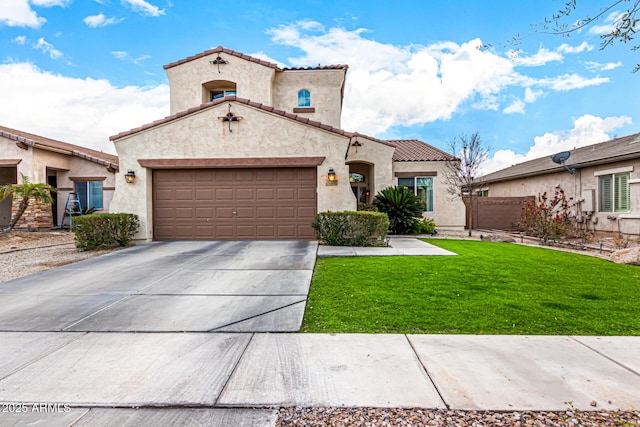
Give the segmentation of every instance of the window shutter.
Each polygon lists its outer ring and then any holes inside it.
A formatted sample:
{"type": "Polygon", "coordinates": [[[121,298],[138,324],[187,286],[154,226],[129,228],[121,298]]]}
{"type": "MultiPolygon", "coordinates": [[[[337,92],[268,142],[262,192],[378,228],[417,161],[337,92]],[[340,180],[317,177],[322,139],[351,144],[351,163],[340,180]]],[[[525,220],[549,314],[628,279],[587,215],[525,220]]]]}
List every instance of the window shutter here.
{"type": "Polygon", "coordinates": [[[615,212],[625,212],[629,211],[630,188],[629,187],[629,174],[622,174],[618,175],[615,175],[615,212]]]}
{"type": "Polygon", "coordinates": [[[600,176],[598,184],[599,208],[600,212],[612,212],[612,175],[607,175],[605,176],[600,176]]]}

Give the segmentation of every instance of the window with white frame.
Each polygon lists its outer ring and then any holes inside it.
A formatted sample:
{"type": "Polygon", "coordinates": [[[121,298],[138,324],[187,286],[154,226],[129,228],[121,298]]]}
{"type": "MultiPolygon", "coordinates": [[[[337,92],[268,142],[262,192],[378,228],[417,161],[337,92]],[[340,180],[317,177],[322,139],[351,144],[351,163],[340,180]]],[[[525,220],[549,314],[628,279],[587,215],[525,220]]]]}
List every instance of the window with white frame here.
{"type": "Polygon", "coordinates": [[[103,185],[102,181],[74,181],[74,192],[77,193],[80,204],[83,209],[90,209],[103,210],[103,185]]]}
{"type": "Polygon", "coordinates": [[[630,208],[630,190],[629,185],[630,173],[616,173],[598,176],[598,186],[599,212],[628,212],[630,208]]]}
{"type": "Polygon", "coordinates": [[[411,178],[398,178],[398,186],[402,187],[411,191],[419,198],[424,212],[433,212],[434,209],[433,204],[433,177],[413,177],[411,178]]]}
{"type": "Polygon", "coordinates": [[[298,92],[298,107],[310,107],[311,105],[310,95],[310,91],[303,89],[298,92]]]}

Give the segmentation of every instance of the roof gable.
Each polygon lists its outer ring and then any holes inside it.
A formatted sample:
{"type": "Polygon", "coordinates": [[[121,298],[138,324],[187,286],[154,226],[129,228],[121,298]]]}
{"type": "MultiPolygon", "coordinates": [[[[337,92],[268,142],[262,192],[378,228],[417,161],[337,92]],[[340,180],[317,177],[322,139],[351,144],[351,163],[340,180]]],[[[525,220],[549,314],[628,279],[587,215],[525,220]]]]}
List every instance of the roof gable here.
{"type": "MultiPolygon", "coordinates": [[[[636,158],[640,158],[640,133],[638,133],[596,144],[570,150],[571,155],[567,162],[567,166],[573,168],[578,168],[636,158]]],[[[514,165],[510,167],[485,175],[482,179],[485,182],[493,182],[557,172],[563,170],[563,166],[554,163],[549,156],[540,158],[514,165]]]]}
{"type": "Polygon", "coordinates": [[[350,138],[360,136],[384,145],[395,146],[389,142],[362,134],[347,131],[291,113],[279,109],[246,99],[235,96],[229,96],[213,101],[164,118],[131,130],[122,132],[109,138],[112,142],[155,127],[169,123],[173,121],[224,103],[234,102],[250,106],[266,112],[282,116],[288,119],[303,123],[303,124],[338,134],[350,138]]]}
{"type": "Polygon", "coordinates": [[[162,67],[166,70],[191,61],[211,55],[223,53],[246,60],[247,61],[255,63],[280,71],[295,71],[318,70],[346,70],[348,69],[348,65],[342,64],[321,66],[315,67],[285,68],[281,69],[276,64],[229,49],[225,48],[222,45],[215,48],[208,50],[168,64],[162,67]]]}
{"type": "Polygon", "coordinates": [[[422,141],[414,139],[409,140],[390,140],[388,141],[396,147],[393,156],[393,161],[401,162],[408,161],[449,161],[457,159],[450,154],[445,152],[422,141]]]}
{"type": "Polygon", "coordinates": [[[0,136],[13,140],[21,144],[41,149],[77,157],[95,163],[110,167],[117,171],[118,169],[118,158],[117,156],[80,146],[52,139],[2,126],[0,126],[0,136]]]}

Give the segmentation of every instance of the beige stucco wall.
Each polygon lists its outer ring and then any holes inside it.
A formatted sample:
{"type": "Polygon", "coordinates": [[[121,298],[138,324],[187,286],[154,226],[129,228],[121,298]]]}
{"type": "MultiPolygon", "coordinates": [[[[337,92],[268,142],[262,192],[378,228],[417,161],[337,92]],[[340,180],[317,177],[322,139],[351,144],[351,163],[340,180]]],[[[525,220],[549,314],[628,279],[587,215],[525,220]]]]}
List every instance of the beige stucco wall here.
{"type": "Polygon", "coordinates": [[[243,104],[231,101],[233,113],[244,118],[231,124],[233,132],[229,132],[229,124],[216,118],[225,114],[228,104],[218,105],[115,141],[115,146],[120,159],[120,174],[116,181],[116,190],[111,206],[111,212],[125,212],[137,214],[141,221],[141,226],[135,238],[148,240],[153,238],[152,170],[140,166],[137,159],[212,158],[280,157],[327,157],[317,169],[317,211],[355,210],[356,204],[348,180],[349,169],[344,160],[349,138],[313,127],[243,104]],[[329,168],[333,168],[338,176],[338,186],[326,186],[326,177],[329,168]],[[136,171],[136,184],[126,184],[121,176],[129,169],[136,171]]]}
{"type": "Polygon", "coordinates": [[[71,177],[98,178],[103,178],[103,212],[108,212],[110,203],[113,196],[115,184],[115,174],[107,171],[105,166],[77,157],[65,154],[53,152],[29,146],[27,150],[17,147],[14,141],[0,136],[1,150],[0,159],[22,159],[17,168],[19,182],[21,173],[28,177],[33,182],[47,182],[47,170],[54,171],[57,177],[57,185],[59,189],[55,196],[58,202],[57,208],[58,220],[62,219],[65,204],[69,193],[73,187],[71,177]]]}
{"type": "MultiPolygon", "coordinates": [[[[418,161],[414,162],[393,162],[393,169],[394,174],[397,172],[434,172],[437,174],[433,178],[434,209],[433,212],[424,212],[423,216],[434,220],[438,229],[464,229],[465,225],[465,208],[464,204],[460,198],[453,198],[447,191],[447,186],[444,178],[447,172],[446,163],[441,161],[418,161]]],[[[397,185],[397,178],[394,178],[393,185],[397,185]]]]}
{"type": "Polygon", "coordinates": [[[362,145],[355,147],[350,145],[346,161],[347,164],[362,163],[370,165],[367,172],[373,171],[373,176],[368,176],[367,181],[371,194],[371,198],[380,191],[388,187],[396,185],[393,175],[393,165],[392,159],[395,148],[391,146],[359,136],[356,138],[352,138],[351,143],[357,140],[362,145]]]}
{"type": "Polygon", "coordinates": [[[576,200],[581,199],[589,190],[593,190],[595,212],[589,217],[587,206],[580,204],[574,208],[578,214],[583,213],[590,219],[588,226],[591,230],[607,232],[616,231],[631,234],[640,234],[640,159],[632,160],[578,169],[574,175],[564,170],[556,173],[495,183],[485,184],[483,188],[488,189],[490,197],[502,197],[536,195],[546,192],[551,196],[555,191],[557,186],[565,191],[566,195],[576,200]],[[598,177],[595,173],[609,173],[630,169],[630,211],[622,213],[610,212],[598,212],[598,177]]]}
{"type": "Polygon", "coordinates": [[[273,105],[272,87],[275,69],[230,55],[221,52],[221,57],[229,63],[220,65],[220,73],[217,65],[209,64],[219,55],[215,53],[167,69],[166,73],[170,84],[170,112],[174,114],[202,104],[210,99],[203,99],[203,84],[215,80],[224,80],[236,83],[237,96],[268,105],[273,105]]]}
{"type": "Polygon", "coordinates": [[[288,70],[276,72],[273,93],[273,107],[293,113],[293,109],[298,107],[298,92],[303,89],[310,90],[311,106],[316,110],[312,113],[295,113],[310,119],[341,129],[342,96],[341,91],[345,77],[345,71],[341,69],[334,70],[288,70]]]}

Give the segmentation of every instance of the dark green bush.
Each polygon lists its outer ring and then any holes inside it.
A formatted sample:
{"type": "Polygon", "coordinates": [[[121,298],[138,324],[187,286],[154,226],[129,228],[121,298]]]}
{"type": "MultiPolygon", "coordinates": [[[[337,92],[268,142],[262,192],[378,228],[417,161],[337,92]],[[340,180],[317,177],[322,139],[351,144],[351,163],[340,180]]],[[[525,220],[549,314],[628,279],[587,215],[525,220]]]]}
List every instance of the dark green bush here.
{"type": "Polygon", "coordinates": [[[416,234],[435,234],[436,230],[436,225],[434,220],[429,218],[424,218],[416,222],[415,231],[416,234]]]}
{"type": "Polygon", "coordinates": [[[323,212],[316,215],[315,221],[312,225],[319,241],[325,244],[335,246],[374,246],[384,244],[389,223],[387,215],[383,213],[363,211],[346,211],[342,212],[323,212]]]}
{"type": "Polygon", "coordinates": [[[416,223],[421,216],[423,211],[419,198],[412,192],[401,187],[388,187],[377,194],[374,200],[374,204],[380,212],[384,212],[388,215],[390,223],[389,229],[392,234],[406,234],[413,233],[416,223]]]}
{"type": "Polygon", "coordinates": [[[96,214],[85,215],[74,218],[72,230],[75,234],[75,239],[76,247],[81,250],[92,250],[126,246],[130,243],[131,239],[139,227],[139,220],[137,215],[122,213],[100,213],[96,214]]]}

